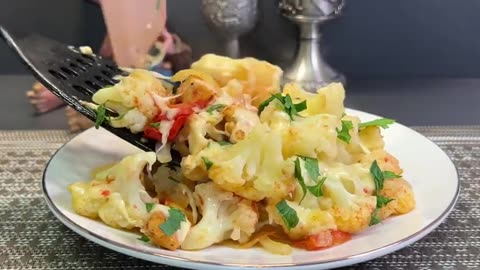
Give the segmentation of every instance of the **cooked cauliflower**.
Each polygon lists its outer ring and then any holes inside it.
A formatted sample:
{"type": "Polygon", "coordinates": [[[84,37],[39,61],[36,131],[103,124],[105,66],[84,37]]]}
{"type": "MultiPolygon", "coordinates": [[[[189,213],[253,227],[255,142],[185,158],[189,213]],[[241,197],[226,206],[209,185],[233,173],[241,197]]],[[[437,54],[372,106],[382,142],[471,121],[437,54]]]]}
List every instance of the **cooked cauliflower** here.
{"type": "Polygon", "coordinates": [[[167,221],[170,216],[170,207],[160,204],[156,204],[150,212],[148,219],[145,223],[144,227],[140,230],[156,245],[170,250],[176,250],[183,242],[185,238],[191,227],[191,223],[186,219],[180,222],[178,229],[171,235],[167,235],[160,226],[167,221]]]}
{"type": "Polygon", "coordinates": [[[247,106],[242,106],[238,104],[234,104],[236,105],[227,106],[223,111],[225,122],[225,130],[229,138],[230,142],[236,143],[237,142],[244,139],[256,125],[260,123],[260,120],[257,114],[257,111],[255,107],[247,106]]]}
{"type": "Polygon", "coordinates": [[[225,86],[232,80],[236,80],[242,83],[244,92],[252,97],[252,103],[256,106],[269,97],[271,93],[277,93],[280,89],[280,83],[282,74],[282,70],[277,66],[271,64],[265,61],[260,61],[253,58],[233,59],[226,57],[219,56],[211,54],[206,54],[197,61],[192,64],[192,69],[206,73],[212,76],[219,85],[221,87],[225,86]]]}
{"type": "MultiPolygon", "coordinates": [[[[101,89],[94,94],[91,100],[97,104],[106,104],[106,106],[113,109],[121,115],[130,110],[135,108],[149,120],[150,120],[159,113],[159,109],[156,105],[152,96],[165,96],[167,93],[161,82],[156,78],[149,71],[136,69],[131,72],[128,76],[123,77],[121,81],[113,86],[101,89]]],[[[124,126],[136,125],[134,121],[124,126]]],[[[138,117],[134,117],[131,121],[138,120],[138,117]]]]}
{"type": "Polygon", "coordinates": [[[223,241],[227,239],[231,239],[242,243],[247,241],[253,233],[258,220],[258,214],[255,209],[254,203],[236,196],[230,192],[224,191],[215,184],[211,182],[207,183],[199,184],[195,187],[194,196],[202,212],[202,217],[199,223],[191,228],[181,246],[182,249],[193,250],[202,249],[223,241]]]}
{"type": "Polygon", "coordinates": [[[267,211],[269,215],[270,219],[272,219],[275,224],[281,225],[286,234],[293,240],[303,239],[307,236],[317,234],[323,231],[337,228],[334,217],[329,211],[325,211],[321,209],[317,208],[307,208],[300,206],[297,202],[287,201],[287,203],[291,208],[295,210],[299,220],[298,224],[293,228],[289,229],[285,224],[282,218],[279,214],[274,204],[269,204],[267,207],[267,211]]]}
{"type": "Polygon", "coordinates": [[[372,214],[376,206],[376,197],[371,195],[374,188],[373,180],[368,174],[368,170],[365,170],[363,174],[358,169],[358,174],[338,173],[328,172],[328,177],[324,184],[324,188],[325,196],[332,199],[332,209],[330,210],[335,219],[338,230],[350,233],[356,233],[361,231],[368,227],[371,219],[372,214]]]}
{"type": "Polygon", "coordinates": [[[147,212],[145,206],[145,202],[153,202],[153,198],[147,193],[140,178],[143,177],[143,168],[148,165],[151,166],[156,160],[156,156],[154,152],[147,152],[131,155],[126,157],[110,168],[96,174],[96,179],[89,183],[74,183],[69,188],[72,194],[72,201],[74,210],[78,213],[90,217],[99,217],[104,222],[112,227],[121,228],[131,228],[143,226],[147,218],[147,212]]]}
{"type": "Polygon", "coordinates": [[[221,187],[226,190],[251,200],[257,201],[267,198],[281,198],[287,195],[294,189],[293,177],[293,163],[283,159],[281,151],[282,143],[280,134],[274,130],[269,129],[266,125],[258,124],[245,139],[233,145],[227,146],[221,146],[214,144],[195,155],[190,155],[183,159],[182,164],[182,171],[185,176],[193,180],[199,180],[206,179],[206,176],[221,187]],[[205,160],[211,161],[211,167],[207,168],[205,160]]]}
{"type": "Polygon", "coordinates": [[[345,98],[345,91],[341,83],[332,83],[327,86],[319,89],[318,88],[317,93],[310,93],[303,90],[296,84],[286,84],[283,92],[285,95],[288,94],[291,96],[295,103],[305,100],[307,101],[307,108],[304,112],[300,113],[304,115],[327,114],[331,114],[336,116],[341,117],[344,112],[344,106],[343,102],[345,98]]]}
{"type": "Polygon", "coordinates": [[[416,203],[413,191],[410,184],[402,178],[395,179],[391,179],[385,180],[383,189],[380,191],[380,195],[394,200],[389,203],[383,207],[379,211],[379,218],[384,219],[392,215],[398,215],[407,213],[414,209],[416,203]]]}

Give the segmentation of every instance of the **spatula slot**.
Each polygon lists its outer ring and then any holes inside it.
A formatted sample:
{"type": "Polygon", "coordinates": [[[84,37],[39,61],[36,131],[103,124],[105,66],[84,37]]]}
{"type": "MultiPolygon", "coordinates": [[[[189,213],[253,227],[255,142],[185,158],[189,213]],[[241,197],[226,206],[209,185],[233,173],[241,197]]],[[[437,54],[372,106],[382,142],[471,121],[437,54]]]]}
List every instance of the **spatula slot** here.
{"type": "Polygon", "coordinates": [[[86,68],[92,67],[93,65],[93,64],[82,59],[78,58],[76,58],[76,60],[78,63],[86,68]]]}
{"type": "Polygon", "coordinates": [[[65,73],[72,76],[77,77],[78,77],[78,73],[71,69],[66,67],[61,67],[60,69],[65,73]]]}
{"type": "Polygon", "coordinates": [[[50,74],[59,79],[63,80],[67,80],[68,78],[67,76],[61,73],[54,70],[48,70],[50,74]]]}
{"type": "Polygon", "coordinates": [[[88,80],[86,80],[85,83],[86,84],[95,90],[99,90],[98,89],[102,88],[100,85],[95,82],[88,80]]]}
{"type": "Polygon", "coordinates": [[[70,67],[75,70],[79,71],[83,71],[84,72],[88,70],[85,67],[81,66],[78,65],[74,63],[70,63],[70,67]]]}
{"type": "Polygon", "coordinates": [[[80,85],[77,85],[75,84],[71,86],[73,87],[73,88],[78,91],[84,94],[89,96],[93,94],[93,91],[90,90],[80,85]]]}
{"type": "Polygon", "coordinates": [[[115,84],[115,83],[101,76],[95,75],[94,78],[104,86],[104,87],[108,85],[112,85],[115,84]]]}

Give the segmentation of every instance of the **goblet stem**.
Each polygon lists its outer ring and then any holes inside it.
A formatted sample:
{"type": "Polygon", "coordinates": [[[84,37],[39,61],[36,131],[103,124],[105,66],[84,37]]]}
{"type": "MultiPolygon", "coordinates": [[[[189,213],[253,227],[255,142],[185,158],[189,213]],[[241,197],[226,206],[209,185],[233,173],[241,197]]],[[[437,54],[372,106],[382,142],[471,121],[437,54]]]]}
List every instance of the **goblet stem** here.
{"type": "Polygon", "coordinates": [[[294,81],[302,84],[306,90],[314,92],[319,87],[334,82],[341,82],[345,83],[345,77],[331,68],[322,57],[320,45],[320,41],[321,35],[318,30],[319,26],[318,23],[312,22],[299,22],[300,32],[300,41],[298,50],[294,61],[290,68],[286,70],[284,77],[286,81],[294,81]]]}
{"type": "Polygon", "coordinates": [[[239,42],[238,38],[233,38],[226,41],[225,47],[227,55],[232,58],[238,58],[240,54],[239,51],[239,42]]]}

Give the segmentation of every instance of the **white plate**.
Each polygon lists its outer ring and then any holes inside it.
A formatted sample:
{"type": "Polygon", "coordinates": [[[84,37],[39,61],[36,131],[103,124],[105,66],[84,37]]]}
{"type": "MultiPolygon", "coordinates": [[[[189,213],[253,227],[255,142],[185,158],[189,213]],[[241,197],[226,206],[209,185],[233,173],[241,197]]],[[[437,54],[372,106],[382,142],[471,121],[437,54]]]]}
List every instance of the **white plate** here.
{"type": "MultiPolygon", "coordinates": [[[[348,265],[366,261],[390,253],[407,246],[422,238],[439,225],[447,216],[453,208],[457,200],[459,192],[459,181],[455,167],[445,153],[432,142],[418,133],[400,124],[396,124],[384,131],[386,149],[399,159],[404,171],[404,177],[412,184],[417,203],[415,210],[405,215],[393,217],[354,236],[352,240],[344,244],[322,251],[309,252],[296,249],[291,256],[272,255],[260,249],[239,250],[218,246],[195,252],[182,250],[174,251],[161,250],[137,240],[139,236],[133,233],[111,228],[99,222],[78,215],[72,210],[70,193],[66,190],[68,185],[79,180],[88,181],[90,169],[121,159],[123,156],[141,151],[104,130],[89,129],[68,142],[52,157],[45,170],[43,178],[43,189],[48,205],[57,218],[68,227],[89,240],[118,252],[154,262],[181,267],[207,269],[234,269],[248,267],[289,267],[289,269],[323,269],[348,265]]],[[[375,119],[377,116],[353,110],[348,110],[349,114],[357,115],[364,121],[375,119]]]]}

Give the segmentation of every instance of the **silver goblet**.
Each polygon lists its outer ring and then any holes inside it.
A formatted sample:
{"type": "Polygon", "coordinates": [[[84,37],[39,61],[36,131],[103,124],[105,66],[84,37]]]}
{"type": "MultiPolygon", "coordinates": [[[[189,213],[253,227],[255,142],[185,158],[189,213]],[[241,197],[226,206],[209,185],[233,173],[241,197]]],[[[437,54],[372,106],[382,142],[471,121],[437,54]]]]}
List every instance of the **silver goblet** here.
{"type": "Polygon", "coordinates": [[[252,30],[256,23],[257,17],[257,0],[202,0],[201,5],[202,14],[206,20],[208,25],[214,32],[219,34],[226,39],[226,54],[231,57],[238,58],[240,54],[239,49],[239,44],[238,37],[252,30]]]}
{"type": "Polygon", "coordinates": [[[284,72],[284,80],[287,82],[295,82],[299,83],[307,90],[313,92],[319,87],[332,82],[340,82],[345,83],[345,77],[329,66],[321,55],[319,42],[321,36],[319,32],[319,25],[332,19],[338,17],[344,5],[344,0],[279,0],[279,7],[283,15],[298,25],[300,32],[300,42],[293,64],[284,72]]]}

